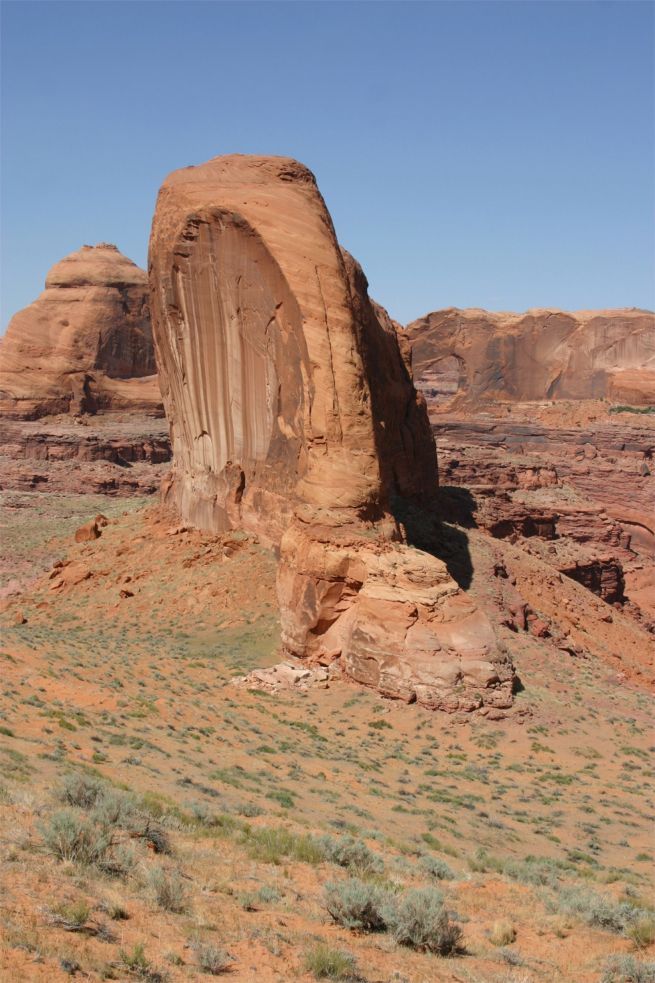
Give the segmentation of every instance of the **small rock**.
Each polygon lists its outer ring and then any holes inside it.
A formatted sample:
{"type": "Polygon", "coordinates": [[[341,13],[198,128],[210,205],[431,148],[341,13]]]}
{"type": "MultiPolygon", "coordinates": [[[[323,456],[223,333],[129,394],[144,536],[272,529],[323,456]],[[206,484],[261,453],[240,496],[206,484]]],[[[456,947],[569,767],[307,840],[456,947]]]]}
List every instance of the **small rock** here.
{"type": "Polygon", "coordinates": [[[543,620],[537,617],[529,618],[529,627],[530,633],[536,637],[545,638],[550,634],[548,626],[543,620]]]}

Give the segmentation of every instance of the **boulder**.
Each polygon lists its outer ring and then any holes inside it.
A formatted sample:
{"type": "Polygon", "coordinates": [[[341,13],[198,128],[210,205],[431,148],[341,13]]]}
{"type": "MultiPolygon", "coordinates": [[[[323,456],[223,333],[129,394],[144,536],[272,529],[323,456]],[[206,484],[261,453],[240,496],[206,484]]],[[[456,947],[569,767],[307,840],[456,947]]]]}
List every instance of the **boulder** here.
{"type": "Polygon", "coordinates": [[[409,350],[386,312],[370,300],[362,268],[338,245],[332,222],[311,171],[292,159],[233,155],[172,173],[160,191],[151,234],[149,258],[150,302],[163,398],[171,429],[173,469],[162,490],[164,499],[177,507],[183,523],[217,533],[242,528],[279,550],[278,588],[284,653],[324,664],[339,660],[346,674],[391,696],[449,710],[511,704],[512,666],[498,651],[491,625],[453,581],[440,558],[409,546],[398,516],[405,508],[422,509],[428,526],[437,488],[436,452],[424,401],[413,386],[409,350]]]}
{"type": "Polygon", "coordinates": [[[101,533],[97,519],[88,522],[76,530],[74,537],[76,543],[92,541],[98,539],[101,535],[101,533]]]}

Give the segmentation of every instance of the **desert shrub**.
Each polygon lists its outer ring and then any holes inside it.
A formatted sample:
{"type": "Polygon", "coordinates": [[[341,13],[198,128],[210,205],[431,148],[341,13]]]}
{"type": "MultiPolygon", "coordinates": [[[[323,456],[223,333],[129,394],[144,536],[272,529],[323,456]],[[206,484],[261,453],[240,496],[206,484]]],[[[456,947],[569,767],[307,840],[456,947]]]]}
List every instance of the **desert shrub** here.
{"type": "Polygon", "coordinates": [[[655,406],[644,406],[640,407],[625,405],[616,405],[610,407],[608,412],[611,414],[615,414],[623,412],[627,412],[639,414],[651,414],[655,413],[655,406]]]}
{"type": "Polygon", "coordinates": [[[268,885],[264,885],[257,891],[250,891],[239,893],[237,896],[242,908],[246,911],[256,911],[258,905],[268,903],[279,900],[280,895],[276,888],[268,885]]]}
{"type": "Polygon", "coordinates": [[[134,819],[136,808],[134,797],[120,791],[109,788],[101,791],[97,798],[90,817],[100,823],[107,826],[126,826],[134,819]]]}
{"type": "Polygon", "coordinates": [[[558,885],[558,870],[546,859],[541,860],[534,858],[522,861],[510,859],[503,862],[501,872],[510,879],[537,886],[550,886],[554,888],[558,885]]]}
{"type": "Polygon", "coordinates": [[[121,949],[119,953],[119,963],[121,971],[130,977],[146,981],[146,983],[166,983],[167,976],[153,967],[146,955],[143,943],[139,943],[134,945],[133,949],[129,952],[121,949]]]}
{"type": "Polygon", "coordinates": [[[250,830],[246,835],[246,846],[249,854],[253,859],[268,863],[279,864],[283,859],[288,858],[311,864],[321,863],[325,858],[324,852],[318,840],[306,834],[296,834],[283,827],[263,827],[250,830]]]}
{"type": "Polygon", "coordinates": [[[109,918],[115,921],[120,921],[129,920],[130,916],[126,908],[119,902],[111,900],[106,900],[101,902],[99,906],[100,910],[107,914],[109,918]]]}
{"type": "Polygon", "coordinates": [[[655,917],[651,914],[643,914],[636,918],[632,923],[628,925],[625,931],[626,936],[634,943],[636,947],[641,949],[647,947],[655,942],[655,917]]]}
{"type": "Polygon", "coordinates": [[[82,928],[89,920],[91,913],[91,908],[84,900],[79,900],[68,904],[64,903],[58,905],[52,909],[52,914],[57,922],[62,923],[73,930],[82,928]]]}
{"type": "Polygon", "coordinates": [[[58,790],[58,798],[66,804],[85,809],[91,809],[105,790],[105,784],[97,778],[83,773],[72,773],[65,776],[58,790]]]}
{"type": "Polygon", "coordinates": [[[505,919],[503,919],[495,922],[489,935],[489,939],[493,945],[502,947],[513,943],[516,939],[516,931],[512,923],[505,919]]]}
{"type": "Polygon", "coordinates": [[[262,885],[256,895],[257,899],[262,903],[271,903],[280,899],[280,893],[275,886],[268,885],[262,885]]]}
{"type": "Polygon", "coordinates": [[[59,958],[59,967],[68,975],[73,976],[80,971],[81,967],[77,961],[68,954],[59,958]]]}
{"type": "Polygon", "coordinates": [[[153,812],[163,813],[163,807],[159,801],[146,795],[139,798],[131,793],[115,789],[95,777],[80,773],[73,773],[66,776],[59,790],[59,798],[71,805],[90,811],[90,819],[104,828],[118,827],[124,829],[149,842],[156,853],[171,854],[170,838],[159,822],[153,818],[153,812]]]}
{"type": "Polygon", "coordinates": [[[110,836],[87,819],[81,817],[70,810],[62,810],[55,813],[47,824],[40,827],[46,848],[53,856],[60,860],[84,864],[95,864],[103,860],[107,854],[110,844],[110,836]]]}
{"type": "Polygon", "coordinates": [[[133,844],[119,844],[109,853],[102,858],[98,863],[101,870],[107,875],[124,879],[134,872],[138,861],[138,856],[133,844]]]}
{"type": "Polygon", "coordinates": [[[211,975],[217,976],[227,972],[233,963],[232,959],[226,951],[212,944],[199,941],[193,944],[196,961],[200,969],[204,972],[211,975]]]}
{"type": "Polygon", "coordinates": [[[422,951],[430,952],[444,956],[453,954],[459,948],[463,934],[460,925],[451,920],[448,913],[444,907],[442,895],[433,888],[409,890],[395,906],[390,918],[393,935],[397,943],[422,951]]]}
{"type": "Polygon", "coordinates": [[[189,803],[189,811],[194,821],[204,826],[209,826],[213,825],[214,819],[214,814],[207,804],[201,801],[189,803]]]}
{"type": "Polygon", "coordinates": [[[558,910],[563,914],[577,917],[588,925],[617,933],[623,933],[642,914],[641,910],[626,902],[618,902],[610,896],[598,893],[588,888],[564,888],[560,893],[557,904],[558,910]]]}
{"type": "Polygon", "coordinates": [[[422,870],[432,878],[436,880],[453,880],[456,875],[445,861],[427,854],[420,857],[419,864],[422,870]]]}
{"type": "Polygon", "coordinates": [[[655,983],[655,962],[642,962],[637,960],[631,955],[616,955],[610,957],[605,964],[600,983],[655,983]]]}
{"type": "Polygon", "coordinates": [[[253,818],[264,814],[265,810],[255,803],[245,802],[238,805],[236,810],[238,814],[249,818],[253,818]]]}
{"type": "Polygon", "coordinates": [[[321,942],[315,945],[305,953],[305,971],[312,973],[317,980],[349,981],[358,979],[356,961],[352,954],[340,949],[334,948],[326,943],[321,942]]]}
{"type": "Polygon", "coordinates": [[[276,789],[267,793],[267,798],[277,802],[284,808],[289,809],[293,808],[295,804],[295,800],[292,794],[286,789],[276,789]]]}
{"type": "Polygon", "coordinates": [[[551,860],[529,857],[522,861],[514,859],[502,859],[489,854],[483,849],[479,849],[473,857],[469,858],[468,863],[471,870],[475,872],[495,872],[522,883],[557,888],[558,884],[558,868],[551,860]]]}
{"type": "Polygon", "coordinates": [[[182,876],[176,871],[168,871],[159,865],[147,872],[146,880],[147,886],[157,904],[162,908],[173,913],[184,913],[188,907],[186,891],[182,876]]]}
{"type": "Polygon", "coordinates": [[[147,970],[149,967],[149,961],[145,953],[144,943],[137,943],[129,953],[125,950],[120,950],[119,955],[119,959],[122,966],[129,971],[140,970],[147,970]]]}
{"type": "Polygon", "coordinates": [[[501,960],[508,965],[513,966],[520,966],[524,965],[524,958],[518,950],[504,947],[500,947],[498,951],[498,955],[501,960]]]}
{"type": "Polygon", "coordinates": [[[383,868],[383,859],[369,849],[365,843],[351,836],[335,837],[328,835],[324,835],[317,840],[327,860],[347,869],[359,872],[380,872],[383,868]]]}
{"type": "Polygon", "coordinates": [[[388,927],[391,898],[389,894],[377,886],[365,883],[355,877],[345,881],[327,883],[324,890],[325,907],[335,922],[348,928],[369,932],[384,931],[388,927]]]}
{"type": "Polygon", "coordinates": [[[149,820],[144,824],[140,823],[138,820],[130,824],[130,828],[149,844],[156,854],[172,854],[172,847],[168,833],[160,826],[149,820]]]}

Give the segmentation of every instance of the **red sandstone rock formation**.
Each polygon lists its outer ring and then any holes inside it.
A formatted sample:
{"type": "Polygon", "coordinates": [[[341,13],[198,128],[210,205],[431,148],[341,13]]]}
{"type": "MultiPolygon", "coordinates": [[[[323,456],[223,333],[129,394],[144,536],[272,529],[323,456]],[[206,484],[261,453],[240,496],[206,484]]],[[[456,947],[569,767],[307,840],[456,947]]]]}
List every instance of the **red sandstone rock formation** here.
{"type": "Polygon", "coordinates": [[[79,527],[76,531],[74,537],[76,543],[92,541],[100,537],[101,533],[100,529],[96,520],[92,520],[79,527]]]}
{"type": "Polygon", "coordinates": [[[407,334],[412,345],[416,379],[434,413],[443,405],[476,404],[494,400],[525,401],[551,399],[587,399],[608,398],[614,402],[640,406],[655,403],[655,314],[637,309],[568,312],[534,309],[523,314],[487,312],[483,310],[450,308],[429,314],[408,325],[407,334]]]}
{"type": "MultiPolygon", "coordinates": [[[[648,624],[655,614],[652,585],[655,581],[655,477],[651,470],[655,446],[655,420],[649,415],[618,413],[580,427],[547,425],[537,422],[519,421],[490,407],[475,419],[439,414],[433,426],[440,453],[441,508],[449,519],[469,526],[476,525],[495,537],[516,543],[612,604],[631,601],[629,612],[648,624]]],[[[514,409],[530,413],[530,406],[514,409]]]]}
{"type": "Polygon", "coordinates": [[[11,418],[35,419],[49,414],[94,412],[99,409],[136,408],[156,412],[160,404],[148,307],[147,274],[110,244],[101,244],[95,247],[86,246],[55,264],[47,275],[45,290],[35,302],[14,316],[0,345],[0,414],[11,418]]]}
{"type": "MultiPolygon", "coordinates": [[[[645,624],[654,612],[649,587],[655,575],[653,507],[655,492],[651,463],[655,449],[652,416],[608,412],[608,402],[644,407],[655,403],[655,314],[637,309],[567,313],[551,310],[531,310],[522,315],[449,309],[433,313],[410,324],[406,332],[412,347],[417,383],[426,397],[440,450],[440,484],[465,489],[470,501],[468,519],[498,537],[516,541],[612,604],[627,602],[631,612],[645,624]]],[[[455,514],[463,501],[459,489],[453,500],[455,514]]]]}
{"type": "Polygon", "coordinates": [[[157,494],[171,457],[167,423],[135,411],[128,412],[99,414],[92,417],[74,417],[42,418],[38,420],[0,420],[0,486],[2,490],[35,490],[47,492],[82,494],[92,493],[122,496],[157,494]]]}
{"type": "Polygon", "coordinates": [[[151,308],[164,400],[171,427],[174,467],[163,496],[176,503],[184,521],[215,532],[239,527],[256,533],[280,549],[278,590],[285,650],[323,663],[339,658],[350,676],[391,696],[448,709],[511,704],[512,666],[497,650],[491,625],[451,578],[443,562],[406,544],[390,507],[396,499],[424,506],[436,491],[436,457],[423,400],[414,391],[408,357],[387,314],[369,300],[362,270],[338,246],[331,220],[311,172],[291,159],[231,156],[172,173],[160,191],[150,242],[151,308]]]}

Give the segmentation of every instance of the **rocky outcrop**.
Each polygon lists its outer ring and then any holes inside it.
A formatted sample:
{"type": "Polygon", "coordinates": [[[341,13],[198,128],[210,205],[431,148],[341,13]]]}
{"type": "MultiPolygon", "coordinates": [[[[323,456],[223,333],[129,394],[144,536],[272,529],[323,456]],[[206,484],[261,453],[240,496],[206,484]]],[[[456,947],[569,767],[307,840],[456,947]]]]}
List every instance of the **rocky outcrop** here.
{"type": "Polygon", "coordinates": [[[110,409],[139,409],[156,415],[161,413],[161,399],[158,389],[149,314],[147,275],[113,245],[101,244],[94,247],[86,246],[55,264],[46,277],[45,290],[34,303],[14,315],[0,344],[0,415],[16,419],[36,419],[48,415],[67,413],[81,414],[110,409]]]}
{"type": "Polygon", "coordinates": [[[474,419],[440,414],[433,426],[440,454],[441,509],[448,518],[469,527],[478,526],[497,538],[517,543],[559,571],[575,580],[611,604],[632,603],[629,614],[640,608],[648,622],[655,614],[652,585],[655,580],[655,523],[652,506],[655,499],[655,476],[651,471],[655,445],[655,422],[650,415],[628,414],[612,415],[601,421],[593,420],[586,428],[519,421],[489,412],[474,419]]]}
{"type": "Polygon", "coordinates": [[[137,412],[100,414],[90,417],[43,418],[33,421],[0,419],[0,490],[31,490],[76,494],[92,493],[122,496],[153,494],[157,492],[171,457],[170,441],[165,421],[151,418],[137,412]]]}
{"type": "Polygon", "coordinates": [[[647,310],[629,309],[569,312],[535,309],[522,314],[488,312],[483,310],[450,308],[429,314],[408,325],[407,334],[412,346],[417,384],[425,394],[432,413],[445,406],[477,405],[481,402],[606,398],[614,402],[642,406],[655,403],[655,315],[647,310]]]}
{"type": "Polygon", "coordinates": [[[394,697],[448,709],[510,705],[513,669],[497,648],[491,625],[451,578],[443,561],[409,546],[392,510],[398,502],[426,509],[437,490],[436,456],[424,402],[413,387],[408,351],[399,344],[396,325],[368,298],[366,280],[356,262],[339,248],[332,223],[312,173],[292,159],[231,156],[172,173],[160,191],[150,242],[151,309],[164,400],[171,427],[174,469],[163,490],[165,499],[176,504],[184,522],[216,532],[238,527],[255,533],[279,550],[278,594],[285,651],[322,664],[338,659],[349,676],[394,697]]]}
{"type": "Polygon", "coordinates": [[[170,444],[166,430],[150,421],[149,429],[141,428],[134,433],[133,421],[118,421],[111,426],[92,427],[55,422],[45,424],[32,421],[0,421],[0,442],[3,454],[16,460],[46,461],[53,462],[70,461],[83,462],[108,461],[126,468],[138,461],[154,465],[169,462],[171,457],[170,444]]]}
{"type": "Polygon", "coordinates": [[[561,572],[578,582],[610,604],[619,603],[625,601],[625,583],[622,565],[613,557],[597,557],[586,563],[577,561],[572,567],[563,567],[561,572]]]}

